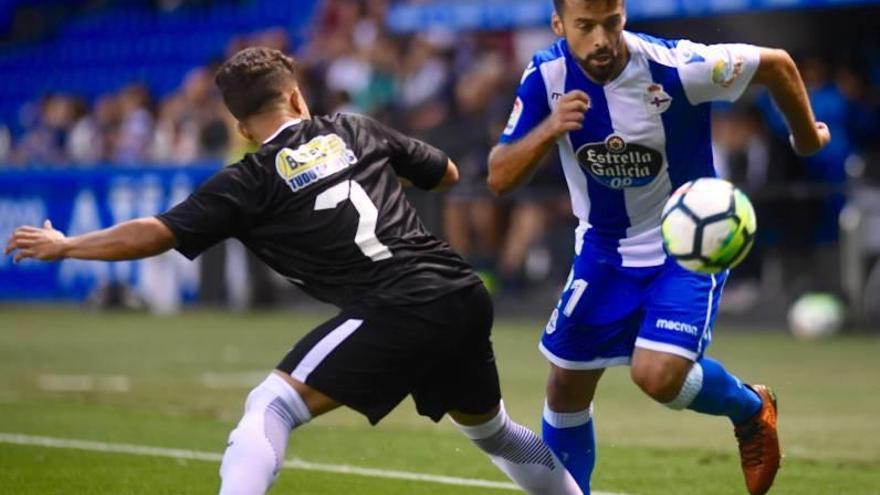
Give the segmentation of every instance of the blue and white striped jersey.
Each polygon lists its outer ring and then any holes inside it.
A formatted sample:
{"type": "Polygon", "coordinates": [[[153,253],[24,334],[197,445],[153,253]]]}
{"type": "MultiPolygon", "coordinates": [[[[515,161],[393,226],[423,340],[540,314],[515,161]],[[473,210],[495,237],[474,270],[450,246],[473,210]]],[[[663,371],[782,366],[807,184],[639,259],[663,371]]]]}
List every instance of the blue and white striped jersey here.
{"type": "Polygon", "coordinates": [[[626,267],[657,266],[665,261],[660,232],[661,210],[668,197],[681,184],[700,177],[715,176],[711,149],[710,102],[717,100],[734,101],[744,92],[760,63],[759,49],[755,46],[739,44],[703,45],[684,40],[671,41],[625,31],[624,36],[631,55],[630,61],[618,77],[602,86],[590,80],[569,52],[566,41],[561,39],[547,49],[537,53],[524,73],[510,119],[500,141],[508,144],[523,137],[549,116],[561,95],[580,89],[589,95],[590,103],[583,129],[563,135],[557,142],[571,197],[573,212],[580,219],[576,235],[576,251],[579,255],[585,247],[591,256],[626,267]]]}

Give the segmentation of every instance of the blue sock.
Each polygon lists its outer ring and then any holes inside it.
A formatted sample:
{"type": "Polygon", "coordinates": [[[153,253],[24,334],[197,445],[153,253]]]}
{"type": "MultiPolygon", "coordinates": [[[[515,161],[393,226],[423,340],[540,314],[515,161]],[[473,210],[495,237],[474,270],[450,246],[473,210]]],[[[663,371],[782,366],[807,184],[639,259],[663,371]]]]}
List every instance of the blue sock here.
{"type": "Polygon", "coordinates": [[[679,396],[672,402],[666,405],[674,409],[686,408],[706,414],[729,417],[735,425],[741,424],[755,415],[760,409],[762,405],[761,398],[753,391],[742,383],[739,379],[732,375],[717,361],[705,357],[694,364],[686,379],[679,396]]]}
{"type": "Polygon", "coordinates": [[[545,403],[542,425],[542,433],[544,441],[561,461],[576,481],[584,495],[590,495],[590,483],[591,475],[595,465],[595,437],[591,409],[572,413],[561,413],[552,411],[545,403]]]}

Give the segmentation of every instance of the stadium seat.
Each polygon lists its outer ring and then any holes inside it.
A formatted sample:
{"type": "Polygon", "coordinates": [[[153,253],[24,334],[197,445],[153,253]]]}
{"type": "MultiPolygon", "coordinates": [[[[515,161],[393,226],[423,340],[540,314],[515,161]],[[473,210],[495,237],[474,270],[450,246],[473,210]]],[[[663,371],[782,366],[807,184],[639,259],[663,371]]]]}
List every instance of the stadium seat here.
{"type": "MultiPolygon", "coordinates": [[[[155,96],[160,97],[176,89],[190,69],[209,62],[221,56],[229,40],[239,34],[279,26],[295,29],[307,20],[301,14],[314,8],[317,0],[301,0],[297,2],[279,2],[271,0],[254,0],[246,2],[219,1],[206,8],[184,8],[168,13],[155,11],[146,0],[117,0],[108,7],[95,11],[84,10],[82,14],[71,18],[54,36],[39,43],[8,48],[0,53],[0,67],[6,80],[17,83],[0,86],[0,121],[11,123],[14,130],[20,101],[32,101],[46,92],[68,92],[91,98],[119,88],[130,82],[141,81],[148,85],[155,96]],[[40,67],[33,67],[36,59],[41,61],[40,67]]],[[[40,3],[50,4],[61,0],[35,0],[40,3]]]]}

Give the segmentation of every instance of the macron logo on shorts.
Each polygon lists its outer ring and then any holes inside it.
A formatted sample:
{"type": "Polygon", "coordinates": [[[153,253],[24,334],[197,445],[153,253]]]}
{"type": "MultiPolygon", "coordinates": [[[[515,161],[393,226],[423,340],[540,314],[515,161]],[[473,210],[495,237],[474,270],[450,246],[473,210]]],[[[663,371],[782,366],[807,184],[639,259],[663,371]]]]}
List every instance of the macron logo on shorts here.
{"type": "Polygon", "coordinates": [[[693,325],[688,324],[681,322],[663,319],[658,319],[656,323],[656,328],[664,329],[669,330],[686,333],[696,336],[699,331],[697,327],[693,325]]]}

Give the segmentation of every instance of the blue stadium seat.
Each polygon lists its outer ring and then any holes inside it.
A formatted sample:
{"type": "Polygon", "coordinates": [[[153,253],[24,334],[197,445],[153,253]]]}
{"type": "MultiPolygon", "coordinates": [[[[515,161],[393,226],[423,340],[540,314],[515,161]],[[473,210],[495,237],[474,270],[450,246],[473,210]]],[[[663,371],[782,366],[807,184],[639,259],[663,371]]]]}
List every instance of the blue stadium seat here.
{"type": "MultiPolygon", "coordinates": [[[[79,94],[91,99],[103,93],[116,90],[127,83],[140,80],[148,84],[155,95],[160,97],[176,89],[191,68],[207,63],[223,55],[229,40],[237,35],[277,26],[296,28],[306,21],[302,13],[311,11],[318,0],[299,0],[295,2],[280,2],[275,0],[219,1],[209,7],[198,9],[183,9],[169,13],[161,13],[151,9],[149,0],[115,0],[108,8],[71,18],[52,38],[36,44],[7,48],[0,52],[0,70],[9,84],[0,85],[0,120],[14,128],[19,107],[47,92],[69,92],[79,94]]],[[[28,5],[39,4],[65,3],[61,0],[28,0],[28,5]]]]}

